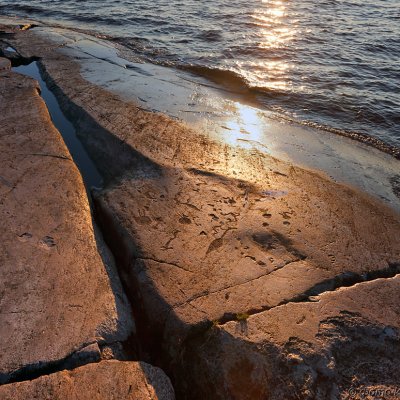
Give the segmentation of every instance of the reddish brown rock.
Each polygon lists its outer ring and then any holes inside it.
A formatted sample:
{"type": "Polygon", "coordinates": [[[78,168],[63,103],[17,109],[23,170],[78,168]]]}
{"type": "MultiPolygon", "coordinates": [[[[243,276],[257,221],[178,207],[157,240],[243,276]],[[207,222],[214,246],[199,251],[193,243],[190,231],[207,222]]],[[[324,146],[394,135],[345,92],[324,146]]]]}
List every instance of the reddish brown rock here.
{"type": "Polygon", "coordinates": [[[201,395],[192,397],[196,399],[209,398],[223,399],[230,398],[247,400],[258,399],[329,399],[378,398],[377,393],[384,392],[383,398],[398,399],[399,379],[396,366],[400,359],[400,346],[399,275],[395,278],[375,280],[321,295],[309,302],[291,303],[251,316],[244,320],[213,327],[201,337],[193,338],[190,345],[182,355],[180,374],[188,380],[194,379],[198,385],[204,389],[201,395]],[[194,367],[188,375],[184,366],[189,362],[194,367]]]}
{"type": "Polygon", "coordinates": [[[100,252],[106,253],[104,245],[95,238],[86,191],[79,173],[60,135],[51,122],[46,107],[39,94],[37,83],[33,80],[11,72],[0,74],[0,218],[2,227],[0,246],[0,382],[5,382],[27,371],[39,370],[49,364],[59,362],[78,352],[81,360],[101,357],[98,346],[124,340],[131,334],[133,327],[129,306],[111,262],[104,264],[100,252]],[[97,353],[90,347],[91,343],[97,346],[97,353]]]}
{"type": "MultiPolygon", "coordinates": [[[[79,65],[50,46],[43,38],[28,32],[31,55],[40,55],[47,76],[65,111],[76,118],[79,134],[92,156],[108,179],[108,187],[96,195],[97,216],[117,257],[141,321],[141,334],[148,339],[154,337],[152,350],[172,372],[182,398],[280,399],[285,398],[344,398],[351,385],[363,382],[371,387],[381,384],[388,389],[396,384],[396,376],[388,372],[398,364],[399,326],[396,298],[398,279],[392,277],[398,273],[400,264],[399,215],[362,193],[334,182],[324,175],[292,166],[254,150],[249,151],[216,142],[163,115],[147,112],[85,81],[79,74],[79,65]],[[357,347],[345,345],[353,341],[362,343],[360,365],[374,363],[373,355],[365,353],[369,346],[377,350],[380,364],[386,366],[376,375],[382,382],[375,381],[352,361],[352,355],[357,355],[357,347]],[[378,314],[383,308],[386,314],[382,319],[378,314]]],[[[28,51],[22,36],[17,42],[28,51]]]]}
{"type": "Polygon", "coordinates": [[[70,400],[110,400],[114,399],[125,400],[174,400],[174,392],[169,379],[160,369],[141,362],[130,362],[105,361],[95,364],[90,364],[71,371],[65,371],[43,376],[32,381],[23,382],[0,386],[0,397],[4,400],[24,400],[28,398],[70,400]]]}
{"type": "Polygon", "coordinates": [[[260,176],[259,184],[228,178],[220,174],[174,168],[167,168],[149,178],[142,176],[121,182],[97,197],[98,212],[110,232],[108,238],[118,252],[127,252],[124,256],[135,291],[139,291],[146,312],[161,331],[165,323],[176,326],[165,335],[166,342],[174,342],[178,347],[190,328],[207,321],[224,321],[236,318],[236,314],[259,312],[289,301],[294,301],[359,280],[364,280],[371,271],[384,274],[396,273],[400,250],[396,237],[400,224],[395,215],[362,195],[330,182],[315,174],[282,166],[283,175],[267,172],[260,176]]]}
{"type": "Polygon", "coordinates": [[[10,69],[11,67],[11,63],[8,59],[1,57],[0,58],[0,71],[5,71],[10,69]]]}

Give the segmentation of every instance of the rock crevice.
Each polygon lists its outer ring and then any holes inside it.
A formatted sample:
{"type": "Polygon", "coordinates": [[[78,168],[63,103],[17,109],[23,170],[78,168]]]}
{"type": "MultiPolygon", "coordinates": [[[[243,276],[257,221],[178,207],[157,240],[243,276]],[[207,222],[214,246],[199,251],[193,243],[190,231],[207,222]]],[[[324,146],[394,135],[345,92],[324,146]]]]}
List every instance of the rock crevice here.
{"type": "MultiPolygon", "coordinates": [[[[369,359],[362,354],[369,345],[379,350],[387,369],[378,373],[383,385],[390,385],[397,380],[389,367],[394,365],[384,347],[389,343],[398,351],[400,320],[398,308],[399,286],[400,245],[397,238],[400,227],[399,216],[375,200],[353,189],[336,183],[316,172],[304,170],[254,150],[250,151],[215,141],[166,116],[145,111],[87,82],[80,76],[78,61],[57,51],[60,45],[26,31],[31,51],[40,56],[44,79],[54,91],[64,112],[72,117],[78,134],[92,158],[105,177],[105,187],[93,193],[94,215],[106,242],[114,255],[125,290],[131,301],[138,329],[140,358],[163,367],[171,377],[180,399],[279,399],[283,398],[322,399],[340,397],[357,381],[370,386],[375,383],[364,369],[349,365],[349,354],[358,352],[357,341],[361,342],[358,360],[369,359]],[[342,377],[346,371],[353,376],[342,377]]],[[[26,39],[18,38],[14,42],[27,50],[26,39]]]]}

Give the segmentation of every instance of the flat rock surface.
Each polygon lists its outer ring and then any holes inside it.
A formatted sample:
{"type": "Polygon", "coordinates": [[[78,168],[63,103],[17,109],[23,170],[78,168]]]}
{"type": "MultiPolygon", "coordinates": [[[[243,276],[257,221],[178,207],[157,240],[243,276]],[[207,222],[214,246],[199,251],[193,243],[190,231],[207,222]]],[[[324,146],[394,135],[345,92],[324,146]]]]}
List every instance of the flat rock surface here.
{"type": "Polygon", "coordinates": [[[1,222],[0,251],[0,382],[7,381],[13,374],[42,367],[51,362],[56,362],[93,343],[102,344],[126,339],[133,329],[129,306],[111,264],[105,267],[95,238],[87,195],[81,177],[66,148],[59,133],[52,124],[47,109],[39,94],[37,83],[33,80],[11,72],[0,74],[0,218],[1,222]]]}
{"type": "Polygon", "coordinates": [[[400,359],[400,345],[399,276],[388,279],[380,279],[321,295],[309,302],[291,303],[251,316],[245,320],[230,322],[222,326],[215,326],[206,333],[201,340],[208,345],[200,346],[198,340],[193,340],[191,352],[184,354],[187,358],[182,365],[189,361],[195,366],[191,372],[200,386],[206,388],[202,395],[207,397],[207,392],[216,398],[229,398],[233,395],[241,399],[267,398],[276,399],[325,399],[378,398],[379,391],[385,394],[382,398],[398,399],[400,382],[396,368],[400,359]]]}
{"type": "MultiPolygon", "coordinates": [[[[396,238],[400,223],[388,210],[384,211],[366,199],[341,186],[335,186],[317,175],[312,176],[302,171],[289,171],[284,175],[265,173],[258,185],[196,170],[163,169],[157,176],[126,180],[105,192],[98,201],[99,209],[112,214],[105,225],[111,226],[112,219],[124,227],[131,243],[133,275],[140,277],[141,287],[146,287],[153,305],[156,294],[175,310],[170,318],[178,318],[186,323],[195,324],[203,320],[216,320],[235,317],[236,313],[254,313],[294,299],[304,294],[332,289],[348,276],[361,276],[371,271],[383,271],[399,261],[400,245],[396,238]]],[[[157,320],[161,322],[167,316],[162,313],[157,320]]],[[[155,305],[154,314],[160,308],[155,305]]]]}
{"type": "MultiPolygon", "coordinates": [[[[67,114],[75,118],[77,130],[93,159],[106,177],[107,187],[95,197],[97,216],[103,227],[108,242],[116,255],[143,321],[144,334],[154,334],[161,346],[161,350],[178,385],[181,398],[291,399],[346,398],[346,390],[358,382],[390,388],[400,381],[390,372],[398,364],[399,328],[398,299],[400,252],[400,219],[398,214],[367,195],[333,181],[324,175],[287,164],[255,150],[245,150],[214,141],[163,115],[147,112],[85,81],[79,74],[79,65],[53,48],[44,40],[29,33],[32,44],[29,55],[41,56],[46,75],[67,114]],[[360,365],[373,365],[378,371],[375,379],[352,364],[352,354],[360,357],[360,365]],[[377,350],[378,362],[367,352],[369,347],[377,350]],[[356,346],[344,347],[354,341],[360,343],[359,354],[356,346]]],[[[23,49],[24,40],[18,39],[23,49]]]]}
{"type": "Polygon", "coordinates": [[[174,392],[169,379],[160,369],[145,363],[137,362],[102,361],[96,364],[89,364],[71,371],[63,371],[49,375],[46,375],[32,381],[11,384],[0,386],[0,397],[4,400],[22,400],[35,398],[40,399],[91,400],[110,400],[114,399],[127,400],[174,400],[174,392]]]}

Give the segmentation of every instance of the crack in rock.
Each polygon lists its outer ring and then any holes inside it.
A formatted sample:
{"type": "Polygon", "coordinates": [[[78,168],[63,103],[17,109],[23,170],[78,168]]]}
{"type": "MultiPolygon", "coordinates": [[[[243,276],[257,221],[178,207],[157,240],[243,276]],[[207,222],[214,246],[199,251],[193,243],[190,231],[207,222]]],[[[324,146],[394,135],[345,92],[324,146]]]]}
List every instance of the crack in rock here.
{"type": "Polygon", "coordinates": [[[251,316],[291,303],[310,302],[318,302],[321,295],[344,288],[349,288],[360,283],[373,281],[379,279],[386,279],[395,277],[396,275],[400,273],[400,263],[389,263],[386,268],[370,271],[360,274],[352,272],[344,272],[332,278],[323,281],[315,285],[306,291],[295,296],[290,299],[281,302],[274,306],[262,306],[255,309],[250,309],[240,313],[227,313],[218,319],[218,324],[222,325],[230,322],[239,320],[238,315],[245,315],[246,319],[251,316]]]}
{"type": "Polygon", "coordinates": [[[82,345],[76,350],[62,359],[54,361],[42,361],[37,363],[25,365],[17,370],[0,374],[0,384],[11,383],[26,381],[35,379],[43,375],[47,375],[67,369],[68,371],[84,365],[91,363],[99,362],[101,358],[100,348],[98,342],[91,342],[82,345]]]}

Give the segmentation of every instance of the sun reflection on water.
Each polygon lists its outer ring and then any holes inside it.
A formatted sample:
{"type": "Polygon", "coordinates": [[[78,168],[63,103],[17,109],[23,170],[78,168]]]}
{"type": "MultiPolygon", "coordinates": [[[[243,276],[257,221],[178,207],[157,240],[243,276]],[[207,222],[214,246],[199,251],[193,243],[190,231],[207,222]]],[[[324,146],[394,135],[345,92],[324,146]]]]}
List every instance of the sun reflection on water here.
{"type": "Polygon", "coordinates": [[[252,15],[253,22],[257,28],[258,46],[260,53],[265,55],[264,60],[257,61],[250,70],[251,72],[247,74],[243,71],[252,86],[256,86],[263,87],[267,89],[284,91],[290,89],[290,70],[295,66],[286,59],[284,49],[293,44],[294,38],[299,34],[295,23],[290,18],[286,1],[274,0],[262,0],[263,6],[255,9],[252,15]],[[278,59],[278,61],[274,55],[274,59],[269,58],[272,54],[276,55],[278,50],[282,50],[283,57],[278,59]]]}
{"type": "Polygon", "coordinates": [[[262,135],[266,125],[266,121],[262,117],[262,111],[252,107],[236,102],[231,102],[230,113],[227,113],[227,118],[222,127],[225,132],[224,138],[226,142],[232,145],[238,145],[238,141],[253,142],[257,142],[261,141],[262,135]]]}
{"type": "MultiPolygon", "coordinates": [[[[253,62],[246,60],[246,68],[241,68],[241,73],[253,87],[258,86],[267,90],[284,92],[291,90],[290,72],[294,65],[285,56],[285,48],[294,45],[294,40],[299,33],[296,22],[290,17],[287,2],[278,0],[262,0],[262,6],[255,9],[251,17],[256,30],[257,42],[260,54],[265,54],[265,58],[253,62]],[[280,53],[282,57],[275,57],[280,53]]],[[[223,127],[224,137],[227,142],[233,145],[238,145],[238,141],[253,143],[263,142],[262,136],[268,123],[260,110],[243,104],[233,102],[227,112],[228,117],[223,127]]]]}

